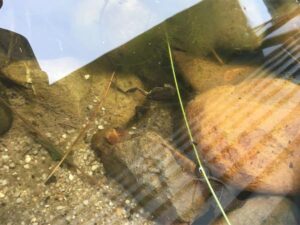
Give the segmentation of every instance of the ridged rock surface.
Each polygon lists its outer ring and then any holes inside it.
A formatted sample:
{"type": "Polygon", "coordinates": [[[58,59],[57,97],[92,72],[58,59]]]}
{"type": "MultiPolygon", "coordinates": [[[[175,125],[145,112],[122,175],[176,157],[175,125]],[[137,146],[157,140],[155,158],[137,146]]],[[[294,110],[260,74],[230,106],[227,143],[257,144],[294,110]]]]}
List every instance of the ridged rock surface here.
{"type": "Polygon", "coordinates": [[[249,79],[235,86],[221,86],[197,96],[188,106],[188,115],[199,150],[215,176],[220,177],[223,181],[241,189],[252,191],[274,193],[294,193],[299,192],[300,184],[300,104],[300,90],[299,86],[286,80],[266,78],[249,79]]]}

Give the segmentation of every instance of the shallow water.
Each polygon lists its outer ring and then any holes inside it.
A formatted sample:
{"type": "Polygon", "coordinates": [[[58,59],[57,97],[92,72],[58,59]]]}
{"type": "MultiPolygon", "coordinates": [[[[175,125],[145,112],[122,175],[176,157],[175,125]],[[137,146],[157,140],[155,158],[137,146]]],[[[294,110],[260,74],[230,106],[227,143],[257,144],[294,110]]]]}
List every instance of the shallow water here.
{"type": "MultiPolygon", "coordinates": [[[[61,42],[61,55],[53,53],[51,63],[58,72],[71,65],[73,70],[64,78],[49,86],[51,72],[44,71],[42,59],[31,46],[42,40],[47,51],[51,52],[51,45],[47,46],[49,39],[57,39],[69,33],[69,28],[55,33],[53,37],[38,39],[22,35],[0,28],[0,218],[1,224],[268,224],[299,224],[300,155],[299,142],[300,138],[299,77],[300,8],[295,1],[258,0],[254,1],[220,0],[204,0],[166,20],[117,48],[94,56],[98,45],[93,45],[95,26],[85,26],[85,35],[90,37],[93,50],[89,56],[86,45],[80,46],[91,62],[83,66],[67,60],[61,63],[65,42],[61,42]]],[[[133,12],[128,6],[129,1],[119,2],[117,12],[133,12]]],[[[81,58],[80,51],[74,50],[75,57],[81,58]]],[[[28,4],[28,12],[37,7],[28,4]]],[[[38,18],[48,20],[40,12],[38,18]]]]}

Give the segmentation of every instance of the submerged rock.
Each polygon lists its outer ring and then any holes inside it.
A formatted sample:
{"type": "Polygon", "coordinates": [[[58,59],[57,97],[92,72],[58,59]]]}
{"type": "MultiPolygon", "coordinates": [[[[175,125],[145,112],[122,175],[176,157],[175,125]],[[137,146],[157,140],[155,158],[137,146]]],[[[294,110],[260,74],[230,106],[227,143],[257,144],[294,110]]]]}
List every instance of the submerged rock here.
{"type": "Polygon", "coordinates": [[[186,81],[190,84],[195,91],[199,92],[203,92],[217,86],[232,84],[236,84],[242,81],[254,71],[257,69],[257,66],[253,65],[248,62],[243,64],[238,63],[236,64],[220,64],[217,60],[213,60],[207,57],[197,57],[187,54],[183,52],[176,51],[174,54],[175,60],[180,72],[183,76],[186,81]]]}
{"type": "MultiPolygon", "coordinates": [[[[78,70],[61,80],[49,86],[47,74],[37,67],[35,61],[19,61],[9,65],[2,69],[3,76],[17,84],[25,87],[18,93],[28,99],[27,104],[19,105],[18,109],[27,118],[34,118],[36,122],[42,126],[47,127],[48,132],[52,132],[57,129],[57,124],[68,124],[68,126],[81,127],[86,121],[86,117],[88,117],[95,108],[99,101],[103,101],[105,87],[106,89],[108,85],[113,71],[104,60],[100,59],[78,70]]],[[[110,126],[117,127],[122,126],[128,122],[135,114],[135,107],[143,103],[145,97],[139,93],[133,93],[127,94],[119,90],[126,90],[133,87],[144,88],[141,82],[135,75],[127,73],[116,73],[115,78],[104,101],[99,113],[98,118],[99,126],[110,126]]]]}
{"type": "Polygon", "coordinates": [[[215,50],[225,51],[228,54],[239,51],[251,51],[258,48],[262,41],[262,37],[258,37],[250,26],[242,8],[241,7],[238,0],[205,0],[181,12],[130,41],[105,55],[111,62],[115,66],[131,72],[134,72],[149,84],[161,85],[168,83],[172,80],[170,65],[166,42],[166,33],[168,34],[170,41],[171,48],[175,49],[179,49],[190,54],[200,56],[206,56],[215,50]]]}
{"type": "MultiPolygon", "coordinates": [[[[235,210],[227,214],[229,219],[232,224],[255,225],[262,225],[260,224],[269,225],[283,225],[287,224],[292,225],[297,225],[298,223],[296,217],[293,212],[295,206],[292,202],[287,199],[283,197],[277,196],[259,196],[246,200],[246,203],[242,207],[235,210]]],[[[222,218],[213,223],[213,225],[224,225],[228,224],[222,218]]]]}
{"type": "Polygon", "coordinates": [[[292,0],[264,0],[265,3],[268,9],[268,10],[273,17],[279,17],[283,15],[286,15],[293,10],[300,7],[298,1],[292,0]]]}
{"type": "MultiPolygon", "coordinates": [[[[35,59],[35,56],[31,47],[29,43],[25,37],[17,33],[4,29],[0,29],[0,44],[1,42],[0,49],[0,69],[10,64],[14,63],[18,61],[24,61],[31,60],[35,59]]],[[[37,65],[39,64],[35,61],[37,65]]]]}
{"type": "Polygon", "coordinates": [[[190,53],[197,55],[204,55],[214,49],[223,49],[232,52],[239,50],[253,50],[260,46],[262,39],[256,35],[252,28],[249,25],[248,20],[238,0],[216,0],[212,1],[208,0],[204,0],[198,4],[186,10],[167,20],[166,24],[172,40],[175,47],[190,53]]]}
{"type": "Polygon", "coordinates": [[[5,106],[5,105],[0,102],[0,135],[1,135],[8,131],[11,126],[13,118],[11,110],[5,106]]]}
{"type": "Polygon", "coordinates": [[[197,96],[188,106],[188,115],[199,150],[206,161],[208,166],[214,174],[225,182],[233,185],[238,188],[252,191],[272,193],[291,194],[299,192],[300,188],[300,150],[299,146],[300,138],[300,91],[299,86],[286,80],[270,78],[256,78],[258,79],[247,80],[235,86],[221,86],[197,96]]]}
{"type": "Polygon", "coordinates": [[[105,168],[107,174],[123,185],[125,189],[129,192],[136,198],[137,202],[141,205],[157,219],[165,224],[174,224],[174,221],[189,222],[193,221],[198,215],[206,212],[205,207],[205,200],[208,194],[205,186],[195,179],[194,175],[184,171],[182,167],[177,162],[172,152],[175,151],[170,144],[154,132],[147,132],[142,134],[130,137],[114,145],[105,146],[102,142],[98,140],[98,144],[94,142],[94,147],[100,152],[101,160],[105,168]]]}

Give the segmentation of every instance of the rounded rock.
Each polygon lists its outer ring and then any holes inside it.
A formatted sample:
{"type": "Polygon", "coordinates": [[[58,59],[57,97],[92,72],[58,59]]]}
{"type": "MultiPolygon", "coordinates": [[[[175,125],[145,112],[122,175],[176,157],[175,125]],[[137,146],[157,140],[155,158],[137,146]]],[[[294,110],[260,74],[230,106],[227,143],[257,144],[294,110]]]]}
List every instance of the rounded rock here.
{"type": "Polygon", "coordinates": [[[245,81],[235,86],[230,85],[217,87],[196,97],[188,106],[188,115],[195,139],[198,145],[201,154],[213,174],[228,183],[240,189],[265,193],[286,194],[298,193],[300,189],[300,150],[299,146],[300,140],[300,87],[292,82],[280,79],[265,78],[245,81]]]}

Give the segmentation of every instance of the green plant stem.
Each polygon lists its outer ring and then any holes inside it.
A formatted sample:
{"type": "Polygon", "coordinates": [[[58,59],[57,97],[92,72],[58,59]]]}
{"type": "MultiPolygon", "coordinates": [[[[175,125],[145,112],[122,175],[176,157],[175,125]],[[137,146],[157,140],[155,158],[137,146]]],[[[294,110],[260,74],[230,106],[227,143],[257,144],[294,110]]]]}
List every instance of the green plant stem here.
{"type": "Polygon", "coordinates": [[[180,106],[183,116],[184,120],[193,149],[195,155],[199,166],[199,170],[201,170],[204,178],[212,195],[216,202],[218,207],[220,210],[225,220],[228,225],[232,225],[228,218],[225,211],[222,206],[211,184],[205,169],[204,169],[200,156],[194,143],[194,139],[188,122],[180,92],[178,84],[174,65],[172,53],[169,40],[167,33],[166,35],[167,45],[170,62],[173,76],[176,89],[180,106]]]}

